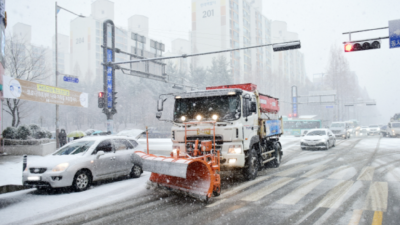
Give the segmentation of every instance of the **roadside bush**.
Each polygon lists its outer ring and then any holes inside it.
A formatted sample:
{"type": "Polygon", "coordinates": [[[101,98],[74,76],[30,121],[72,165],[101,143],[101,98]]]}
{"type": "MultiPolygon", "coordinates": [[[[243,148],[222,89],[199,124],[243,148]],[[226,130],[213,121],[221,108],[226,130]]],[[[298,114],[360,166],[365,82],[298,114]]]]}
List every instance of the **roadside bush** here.
{"type": "Polygon", "coordinates": [[[31,131],[32,135],[33,135],[39,131],[41,130],[41,126],[40,128],[39,126],[35,124],[31,124],[30,126],[29,124],[29,127],[31,131]]]}
{"type": "Polygon", "coordinates": [[[7,127],[4,131],[3,129],[3,134],[2,132],[3,138],[8,139],[16,139],[18,135],[17,132],[17,128],[13,127],[7,127]]]}
{"type": "Polygon", "coordinates": [[[46,138],[51,139],[52,137],[52,133],[50,131],[46,131],[46,138]]]}
{"type": "Polygon", "coordinates": [[[19,126],[17,130],[17,135],[19,139],[26,140],[32,133],[29,127],[24,125],[20,126],[19,126]]]}

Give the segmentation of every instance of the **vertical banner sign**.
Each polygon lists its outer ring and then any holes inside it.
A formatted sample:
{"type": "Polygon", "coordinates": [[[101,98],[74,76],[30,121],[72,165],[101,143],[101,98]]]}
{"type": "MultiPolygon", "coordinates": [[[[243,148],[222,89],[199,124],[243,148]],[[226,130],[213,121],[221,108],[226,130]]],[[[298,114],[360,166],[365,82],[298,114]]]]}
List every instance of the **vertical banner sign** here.
{"type": "MultiPolygon", "coordinates": [[[[112,84],[113,86],[112,78],[113,80],[112,73],[112,67],[108,66],[110,67],[107,67],[107,106],[108,108],[112,108],[113,104],[113,100],[112,95],[113,89],[112,84]]],[[[107,62],[112,62],[112,51],[111,49],[107,49],[107,62]]]]}
{"type": "Polygon", "coordinates": [[[391,20],[393,21],[389,21],[389,42],[390,48],[400,48],[400,20],[391,20]]]}
{"type": "Polygon", "coordinates": [[[292,116],[293,118],[297,118],[298,116],[298,109],[297,92],[297,86],[292,86],[292,116]]]}

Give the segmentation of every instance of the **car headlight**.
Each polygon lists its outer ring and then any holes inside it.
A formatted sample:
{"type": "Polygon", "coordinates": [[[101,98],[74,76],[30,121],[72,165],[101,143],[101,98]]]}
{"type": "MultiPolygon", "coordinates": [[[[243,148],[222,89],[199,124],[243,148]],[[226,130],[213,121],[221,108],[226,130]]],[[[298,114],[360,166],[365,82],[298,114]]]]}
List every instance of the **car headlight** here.
{"type": "Polygon", "coordinates": [[[54,172],[60,172],[64,171],[68,168],[69,164],[70,163],[62,163],[58,165],[51,170],[54,172]]]}
{"type": "Polygon", "coordinates": [[[231,145],[230,147],[229,145],[228,153],[233,154],[240,154],[242,153],[242,149],[240,145],[231,145]]]}

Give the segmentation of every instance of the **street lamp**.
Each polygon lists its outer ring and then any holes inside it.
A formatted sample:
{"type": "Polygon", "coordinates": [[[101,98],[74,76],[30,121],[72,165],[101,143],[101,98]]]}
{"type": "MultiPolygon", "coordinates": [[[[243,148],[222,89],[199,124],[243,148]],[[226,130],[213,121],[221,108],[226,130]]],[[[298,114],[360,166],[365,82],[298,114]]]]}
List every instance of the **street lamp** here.
{"type": "MultiPolygon", "coordinates": [[[[57,16],[58,12],[62,9],[66,11],[79,17],[85,18],[83,17],[85,16],[79,15],[77,14],[64,8],[57,5],[57,2],[55,2],[55,76],[55,86],[58,87],[58,74],[59,76],[58,69],[58,32],[57,21],[58,17],[57,16]]],[[[56,142],[56,146],[58,149],[59,145],[59,141],[58,137],[59,131],[59,106],[60,105],[56,104],[56,138],[55,136],[56,142]]]]}

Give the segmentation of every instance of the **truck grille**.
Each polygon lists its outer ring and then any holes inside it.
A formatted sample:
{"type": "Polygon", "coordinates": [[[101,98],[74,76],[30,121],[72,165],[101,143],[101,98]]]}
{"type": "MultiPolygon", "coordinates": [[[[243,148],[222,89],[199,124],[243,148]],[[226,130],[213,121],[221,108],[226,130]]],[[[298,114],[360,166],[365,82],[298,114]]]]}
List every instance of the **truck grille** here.
{"type": "MultiPolygon", "coordinates": [[[[200,136],[188,136],[187,139],[189,141],[194,141],[198,139],[199,141],[200,142],[205,140],[209,140],[213,141],[213,135],[204,135],[200,136]]],[[[215,138],[216,144],[219,145],[223,144],[223,137],[220,135],[216,135],[215,138]]]]}

